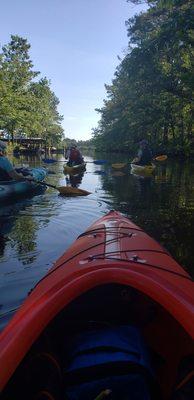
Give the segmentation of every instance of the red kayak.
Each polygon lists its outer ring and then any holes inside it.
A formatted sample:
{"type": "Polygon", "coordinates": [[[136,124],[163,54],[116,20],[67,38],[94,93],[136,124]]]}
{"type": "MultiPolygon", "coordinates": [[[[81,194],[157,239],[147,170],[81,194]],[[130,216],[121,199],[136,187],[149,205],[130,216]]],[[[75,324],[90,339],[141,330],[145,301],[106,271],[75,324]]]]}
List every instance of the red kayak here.
{"type": "Polygon", "coordinates": [[[115,399],[191,399],[193,394],[194,344],[194,285],[191,277],[164,249],[140,228],[116,211],[111,211],[95,223],[75,241],[73,245],[63,254],[48,273],[35,287],[19,310],[1,334],[0,341],[0,387],[2,391],[2,400],[27,399],[34,400],[115,399]]]}

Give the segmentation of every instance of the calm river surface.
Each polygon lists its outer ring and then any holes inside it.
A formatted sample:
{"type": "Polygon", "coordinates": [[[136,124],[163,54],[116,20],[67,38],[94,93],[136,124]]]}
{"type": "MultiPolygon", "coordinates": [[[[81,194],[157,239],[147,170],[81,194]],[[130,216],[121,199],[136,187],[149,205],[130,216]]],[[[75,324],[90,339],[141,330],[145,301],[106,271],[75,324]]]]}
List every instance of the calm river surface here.
{"type": "MultiPolygon", "coordinates": [[[[93,159],[89,157],[84,158],[88,161],[87,170],[82,178],[80,187],[93,193],[87,197],[77,197],[67,198],[59,196],[57,191],[49,188],[43,193],[30,199],[26,199],[16,203],[0,207],[0,329],[4,326],[38,280],[49,270],[53,263],[67,248],[75,239],[81,233],[94,221],[112,209],[118,210],[137,224],[169,250],[173,257],[178,261],[194,276],[194,163],[178,161],[170,161],[158,164],[154,176],[146,178],[132,175],[129,166],[121,171],[114,171],[111,167],[111,163],[128,161],[123,155],[110,156],[104,155],[108,163],[100,166],[90,163],[93,159]]],[[[52,165],[46,165],[54,174],[47,175],[47,181],[57,185],[65,185],[67,177],[63,174],[63,163],[59,162],[52,165]]],[[[15,165],[19,166],[23,164],[33,166],[41,165],[41,161],[37,159],[22,158],[14,161],[15,165]]],[[[63,161],[63,157],[59,155],[58,160],[63,161]]],[[[102,157],[96,155],[96,159],[102,157]]]]}

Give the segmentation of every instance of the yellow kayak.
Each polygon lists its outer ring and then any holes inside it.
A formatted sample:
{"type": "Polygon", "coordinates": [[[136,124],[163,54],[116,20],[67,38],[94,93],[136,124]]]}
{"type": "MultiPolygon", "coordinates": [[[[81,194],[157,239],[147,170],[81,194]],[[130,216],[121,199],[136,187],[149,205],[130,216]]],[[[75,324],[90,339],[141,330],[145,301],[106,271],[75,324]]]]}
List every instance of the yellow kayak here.
{"type": "Polygon", "coordinates": [[[67,174],[77,174],[81,172],[86,170],[86,163],[81,163],[83,164],[79,164],[74,166],[68,166],[66,163],[64,166],[64,173],[67,174]]]}
{"type": "Polygon", "coordinates": [[[153,173],[156,167],[154,164],[148,165],[142,166],[144,165],[132,164],[131,162],[131,172],[135,174],[143,174],[148,175],[153,173]]]}

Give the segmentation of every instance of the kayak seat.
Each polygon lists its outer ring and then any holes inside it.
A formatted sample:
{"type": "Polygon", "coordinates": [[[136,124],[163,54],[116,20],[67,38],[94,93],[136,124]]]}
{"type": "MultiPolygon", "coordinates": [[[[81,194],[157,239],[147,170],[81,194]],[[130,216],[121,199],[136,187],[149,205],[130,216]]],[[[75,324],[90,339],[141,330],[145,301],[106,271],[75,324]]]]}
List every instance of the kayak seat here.
{"type": "Polygon", "coordinates": [[[94,399],[104,390],[109,390],[110,392],[107,399],[112,399],[149,400],[159,398],[154,396],[157,391],[155,381],[147,348],[139,330],[132,326],[118,326],[120,327],[100,329],[93,331],[85,331],[75,337],[72,341],[69,352],[69,364],[64,372],[64,378],[67,400],[89,400],[94,399]]]}

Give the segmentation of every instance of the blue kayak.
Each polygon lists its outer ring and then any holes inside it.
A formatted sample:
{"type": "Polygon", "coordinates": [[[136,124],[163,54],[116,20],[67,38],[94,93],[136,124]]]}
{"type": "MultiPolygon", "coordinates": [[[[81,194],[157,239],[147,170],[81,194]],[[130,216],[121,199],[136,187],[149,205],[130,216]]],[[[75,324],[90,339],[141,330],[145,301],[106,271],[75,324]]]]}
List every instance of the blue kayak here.
{"type": "MultiPolygon", "coordinates": [[[[43,188],[45,189],[46,188],[42,185],[37,184],[39,183],[29,182],[25,179],[20,181],[10,180],[12,181],[0,181],[0,202],[1,202],[8,199],[8,200],[12,200],[13,198],[13,201],[19,197],[25,197],[25,196],[38,194],[43,188]]],[[[22,169],[17,169],[17,171],[23,173],[24,176],[29,175],[30,175],[37,181],[43,181],[45,177],[47,174],[47,170],[43,168],[34,168],[24,169],[20,168],[22,169]]]]}

